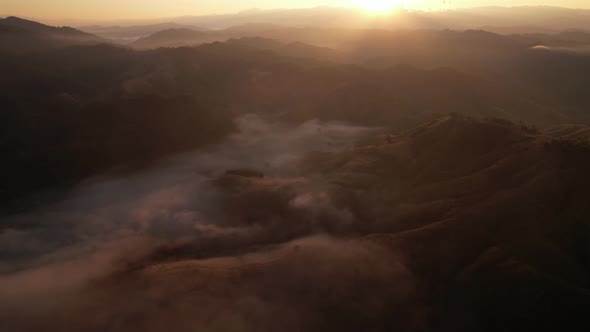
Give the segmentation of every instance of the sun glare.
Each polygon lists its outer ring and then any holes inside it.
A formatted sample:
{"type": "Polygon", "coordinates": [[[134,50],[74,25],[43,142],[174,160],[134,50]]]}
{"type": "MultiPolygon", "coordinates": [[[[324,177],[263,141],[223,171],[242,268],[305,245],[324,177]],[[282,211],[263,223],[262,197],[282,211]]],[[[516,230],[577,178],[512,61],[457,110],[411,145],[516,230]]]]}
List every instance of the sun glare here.
{"type": "Polygon", "coordinates": [[[399,8],[404,7],[404,0],[357,0],[357,6],[369,12],[377,13],[390,11],[399,8]]]}

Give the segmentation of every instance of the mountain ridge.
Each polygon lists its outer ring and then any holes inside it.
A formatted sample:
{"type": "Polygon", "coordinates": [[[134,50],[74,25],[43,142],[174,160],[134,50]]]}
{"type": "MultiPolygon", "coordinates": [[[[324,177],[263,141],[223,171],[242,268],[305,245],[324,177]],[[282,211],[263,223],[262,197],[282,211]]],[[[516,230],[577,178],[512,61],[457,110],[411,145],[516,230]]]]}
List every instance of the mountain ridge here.
{"type": "Polygon", "coordinates": [[[76,29],[71,27],[56,27],[45,25],[40,23],[12,16],[0,20],[0,52],[15,53],[23,53],[48,50],[75,45],[87,45],[105,43],[106,41],[99,37],[76,29]]]}

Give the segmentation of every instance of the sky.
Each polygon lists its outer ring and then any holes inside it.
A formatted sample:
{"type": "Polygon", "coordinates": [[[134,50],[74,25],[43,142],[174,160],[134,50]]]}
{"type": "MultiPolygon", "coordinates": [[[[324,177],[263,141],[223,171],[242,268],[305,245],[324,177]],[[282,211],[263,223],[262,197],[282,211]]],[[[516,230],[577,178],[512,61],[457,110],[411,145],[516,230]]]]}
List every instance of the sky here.
{"type": "Polygon", "coordinates": [[[354,7],[380,9],[402,5],[408,9],[429,10],[444,8],[472,7],[481,6],[511,6],[532,5],[555,6],[578,8],[590,8],[590,0],[251,0],[247,1],[239,0],[114,0],[0,0],[0,15],[11,15],[32,18],[48,19],[103,20],[130,19],[152,19],[177,16],[227,13],[231,13],[254,8],[262,9],[328,6],[341,7],[354,7]]]}

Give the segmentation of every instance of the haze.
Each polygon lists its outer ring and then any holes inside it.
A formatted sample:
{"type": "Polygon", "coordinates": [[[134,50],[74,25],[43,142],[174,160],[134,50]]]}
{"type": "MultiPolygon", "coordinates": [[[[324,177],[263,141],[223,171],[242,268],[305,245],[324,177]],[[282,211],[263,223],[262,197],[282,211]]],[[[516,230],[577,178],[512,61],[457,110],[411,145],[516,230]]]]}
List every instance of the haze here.
{"type": "MultiPolygon", "coordinates": [[[[284,0],[280,1],[270,0],[258,0],[248,1],[226,0],[211,1],[197,0],[129,0],[125,1],[113,0],[90,0],[86,1],[70,0],[58,0],[54,1],[38,0],[1,0],[0,14],[42,19],[61,20],[106,20],[129,19],[149,19],[190,15],[198,15],[218,13],[231,13],[254,8],[264,9],[283,8],[303,8],[321,6],[371,8],[375,0],[284,0]]],[[[385,8],[402,6],[408,9],[419,10],[434,10],[481,6],[557,6],[575,8],[590,8],[590,1],[583,0],[447,0],[386,0],[378,2],[378,8],[385,8]]]]}
{"type": "Polygon", "coordinates": [[[0,238],[0,332],[561,332],[590,332],[590,7],[588,0],[552,1],[454,0],[198,1],[112,0],[90,1],[0,1],[0,53],[0,238]]]}

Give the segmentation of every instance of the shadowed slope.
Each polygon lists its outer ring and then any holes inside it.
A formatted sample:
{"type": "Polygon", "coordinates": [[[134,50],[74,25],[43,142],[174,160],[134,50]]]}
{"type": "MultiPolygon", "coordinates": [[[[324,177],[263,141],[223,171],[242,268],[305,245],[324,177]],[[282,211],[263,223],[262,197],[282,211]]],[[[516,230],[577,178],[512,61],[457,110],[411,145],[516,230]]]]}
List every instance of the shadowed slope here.
{"type": "Polygon", "coordinates": [[[422,126],[382,144],[311,156],[305,163],[305,175],[293,180],[226,175],[212,184],[219,192],[212,204],[222,207],[214,213],[219,217],[214,233],[234,244],[236,254],[219,257],[214,253],[200,259],[191,258],[217,247],[214,241],[173,248],[168,248],[140,263],[136,269],[118,274],[91,285],[81,300],[60,312],[70,318],[66,331],[99,327],[115,331],[157,331],[166,326],[184,332],[196,327],[203,330],[284,331],[362,331],[488,331],[553,330],[584,331],[587,326],[590,261],[588,242],[588,168],[590,160],[587,146],[572,145],[501,120],[477,121],[459,116],[450,116],[422,126]],[[349,217],[325,213],[328,207],[349,217]],[[308,235],[312,238],[290,241],[308,235]],[[311,236],[319,232],[330,236],[311,236]]]}
{"type": "Polygon", "coordinates": [[[98,44],[106,41],[94,35],[80,31],[70,27],[53,27],[15,17],[0,19],[0,53],[18,54],[35,51],[41,51],[75,45],[79,45],[98,44]]]}

